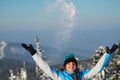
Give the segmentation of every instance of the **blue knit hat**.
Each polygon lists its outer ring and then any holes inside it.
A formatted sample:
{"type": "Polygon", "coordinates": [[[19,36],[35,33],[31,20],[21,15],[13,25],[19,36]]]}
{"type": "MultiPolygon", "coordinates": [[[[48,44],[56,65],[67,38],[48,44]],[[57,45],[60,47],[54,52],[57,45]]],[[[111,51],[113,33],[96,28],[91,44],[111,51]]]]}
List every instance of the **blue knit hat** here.
{"type": "Polygon", "coordinates": [[[66,64],[70,62],[74,62],[76,65],[77,67],[78,63],[77,65],[77,60],[75,58],[73,54],[69,54],[65,56],[64,59],[64,66],[63,64],[64,68],[66,64]]]}

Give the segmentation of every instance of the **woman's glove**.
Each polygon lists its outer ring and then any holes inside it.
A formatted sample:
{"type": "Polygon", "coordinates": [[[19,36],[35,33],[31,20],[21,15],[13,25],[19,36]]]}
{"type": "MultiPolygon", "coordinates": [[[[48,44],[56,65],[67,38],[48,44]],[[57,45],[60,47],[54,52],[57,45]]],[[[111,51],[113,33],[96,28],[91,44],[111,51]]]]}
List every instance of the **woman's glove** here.
{"type": "Polygon", "coordinates": [[[110,47],[106,47],[106,52],[110,54],[112,54],[114,51],[115,53],[115,51],[118,47],[118,45],[114,44],[113,45],[111,49],[108,48],[110,47]]]}
{"type": "Polygon", "coordinates": [[[31,43],[28,47],[25,43],[22,43],[21,46],[26,49],[26,50],[30,52],[31,55],[33,55],[37,52],[36,51],[33,47],[31,43]]]}

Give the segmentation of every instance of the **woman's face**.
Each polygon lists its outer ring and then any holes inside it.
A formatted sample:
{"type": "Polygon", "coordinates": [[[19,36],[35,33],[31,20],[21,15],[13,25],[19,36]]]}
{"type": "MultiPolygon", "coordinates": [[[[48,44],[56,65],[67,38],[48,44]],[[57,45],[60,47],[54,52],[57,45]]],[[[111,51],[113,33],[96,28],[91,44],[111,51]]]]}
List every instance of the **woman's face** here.
{"type": "Polygon", "coordinates": [[[76,67],[76,64],[74,62],[70,62],[66,64],[65,69],[67,71],[71,73],[75,71],[76,67]]]}

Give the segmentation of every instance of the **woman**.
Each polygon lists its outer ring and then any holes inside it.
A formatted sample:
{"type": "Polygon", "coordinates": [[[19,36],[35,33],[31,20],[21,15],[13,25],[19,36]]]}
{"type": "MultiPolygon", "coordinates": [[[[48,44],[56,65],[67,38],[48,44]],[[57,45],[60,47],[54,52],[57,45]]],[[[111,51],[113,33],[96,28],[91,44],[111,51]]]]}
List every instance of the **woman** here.
{"type": "Polygon", "coordinates": [[[42,59],[42,53],[39,46],[39,42],[37,41],[36,43],[37,47],[36,51],[31,44],[29,46],[23,43],[22,42],[22,47],[29,51],[32,56],[32,57],[41,69],[49,76],[54,80],[84,80],[89,79],[96,75],[97,73],[101,72],[108,63],[110,59],[111,54],[117,49],[118,45],[116,45],[114,44],[110,50],[107,46],[106,48],[106,52],[101,58],[98,62],[91,70],[87,70],[83,72],[81,71],[79,71],[77,61],[74,56],[73,54],[70,54],[66,56],[65,57],[64,59],[63,70],[59,71],[57,71],[53,68],[49,68],[51,67],[42,59]]]}

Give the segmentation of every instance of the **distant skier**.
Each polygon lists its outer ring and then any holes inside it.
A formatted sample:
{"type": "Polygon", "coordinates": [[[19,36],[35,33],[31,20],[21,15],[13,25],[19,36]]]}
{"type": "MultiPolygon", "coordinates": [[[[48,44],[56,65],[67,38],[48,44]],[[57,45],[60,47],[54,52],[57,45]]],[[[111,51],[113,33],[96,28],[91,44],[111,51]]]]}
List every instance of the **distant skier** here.
{"type": "Polygon", "coordinates": [[[42,59],[42,53],[39,46],[39,42],[37,39],[36,43],[37,49],[35,50],[31,44],[29,46],[24,43],[21,44],[23,48],[24,48],[28,51],[29,51],[32,56],[32,57],[41,69],[49,76],[54,80],[84,80],[89,79],[96,75],[96,74],[100,72],[105,68],[109,61],[112,53],[118,48],[118,45],[114,44],[110,50],[109,47],[106,47],[106,53],[102,56],[98,62],[91,70],[87,70],[83,72],[81,71],[79,71],[77,61],[74,56],[73,54],[68,54],[70,55],[65,56],[64,60],[63,69],[62,71],[57,71],[53,68],[49,68],[51,67],[42,59]]]}

